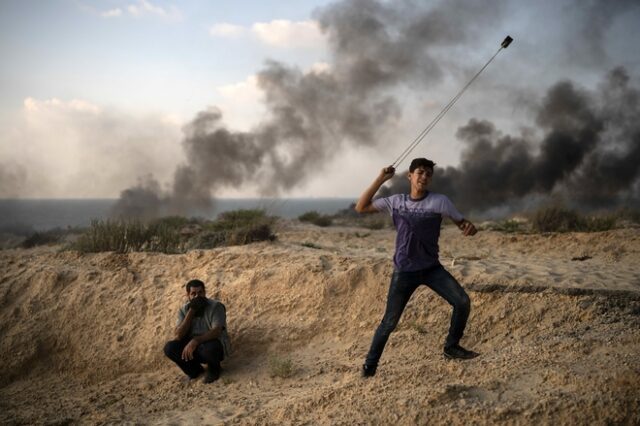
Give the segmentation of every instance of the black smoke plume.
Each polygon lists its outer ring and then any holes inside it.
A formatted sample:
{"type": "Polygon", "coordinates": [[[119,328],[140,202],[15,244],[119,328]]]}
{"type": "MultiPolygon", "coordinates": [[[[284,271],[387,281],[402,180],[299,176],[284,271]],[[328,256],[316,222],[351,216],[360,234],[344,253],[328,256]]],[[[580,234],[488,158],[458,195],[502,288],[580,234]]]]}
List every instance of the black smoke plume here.
{"type": "Polygon", "coordinates": [[[216,191],[228,187],[256,186],[262,195],[275,195],[304,183],[347,145],[370,146],[377,144],[379,131],[401,116],[399,103],[390,92],[400,84],[414,83],[424,87],[439,81],[443,73],[435,56],[438,49],[461,45],[476,36],[485,26],[499,18],[501,1],[476,2],[462,1],[442,2],[430,7],[420,2],[405,1],[390,3],[366,0],[346,0],[317,11],[316,17],[332,51],[331,70],[306,72],[274,61],[267,61],[265,68],[258,73],[258,84],[265,94],[268,119],[248,132],[235,132],[225,127],[220,110],[212,109],[201,112],[184,128],[185,136],[183,143],[188,161],[176,169],[172,188],[162,191],[152,177],[123,192],[113,212],[117,216],[148,218],[162,214],[183,214],[207,209],[216,191]]]}
{"type": "MultiPolygon", "coordinates": [[[[258,75],[258,85],[265,93],[267,118],[248,132],[236,132],[225,127],[221,111],[213,108],[199,113],[185,128],[184,148],[188,160],[175,171],[173,185],[162,192],[153,178],[124,192],[113,213],[123,216],[150,216],[168,213],[187,213],[209,209],[212,195],[225,188],[255,187],[263,195],[277,195],[305,182],[348,146],[374,146],[379,143],[379,135],[400,117],[402,102],[396,98],[399,89],[421,90],[443,81],[443,63],[450,77],[468,75],[471,69],[454,65],[469,51],[465,50],[490,29],[500,28],[507,9],[519,6],[505,0],[448,0],[439,2],[354,0],[344,0],[318,10],[314,15],[329,44],[331,68],[324,71],[304,71],[275,61],[268,61],[258,75]]],[[[550,90],[537,114],[537,123],[544,136],[541,141],[526,135],[514,137],[502,135],[489,121],[473,120],[457,134],[467,145],[458,168],[448,168],[437,180],[437,185],[458,200],[461,207],[483,211],[537,194],[565,192],[584,205],[603,204],[628,197],[627,185],[635,179],[633,135],[626,130],[614,137],[613,123],[627,114],[605,104],[602,93],[591,93],[568,81],[558,84],[550,90]],[[625,170],[612,179],[602,180],[613,163],[625,170]]],[[[566,11],[564,16],[573,29],[566,29],[558,44],[570,58],[585,41],[574,32],[589,34],[584,39],[589,47],[578,52],[583,63],[600,64],[606,60],[605,37],[613,21],[637,6],[634,1],[614,2],[615,6],[595,1],[583,2],[568,0],[562,8],[536,2],[536,7],[566,11]]],[[[624,70],[618,70],[607,80],[605,92],[612,102],[633,104],[624,70]]],[[[514,93],[523,87],[513,85],[514,93]]]]}
{"type": "MultiPolygon", "coordinates": [[[[640,171],[640,90],[629,85],[629,76],[623,68],[616,68],[610,72],[597,90],[591,91],[577,87],[570,81],[559,82],[549,89],[536,113],[537,132],[543,135],[537,139],[528,132],[520,136],[502,135],[490,121],[473,119],[457,130],[457,137],[464,142],[460,165],[436,172],[432,185],[434,191],[447,193],[459,208],[467,212],[484,213],[494,211],[503,213],[519,209],[533,200],[543,202],[551,197],[562,200],[570,206],[586,210],[640,205],[639,181],[640,171]]],[[[382,195],[408,191],[407,178],[398,176],[382,191],[382,195]]]]}

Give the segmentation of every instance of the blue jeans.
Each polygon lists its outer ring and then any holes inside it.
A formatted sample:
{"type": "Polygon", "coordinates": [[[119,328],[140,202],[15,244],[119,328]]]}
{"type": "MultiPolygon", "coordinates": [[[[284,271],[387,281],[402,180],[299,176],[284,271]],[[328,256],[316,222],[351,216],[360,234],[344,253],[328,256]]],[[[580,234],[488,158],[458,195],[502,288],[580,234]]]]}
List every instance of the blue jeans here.
{"type": "Polygon", "coordinates": [[[453,310],[448,335],[445,342],[445,347],[458,344],[463,335],[466,324],[470,311],[470,300],[468,295],[453,276],[440,265],[428,269],[412,272],[402,272],[394,271],[391,280],[387,300],[386,310],[383,318],[374,335],[369,352],[366,359],[366,365],[377,365],[389,337],[394,330],[408,301],[416,289],[423,284],[428,286],[453,306],[453,310]]]}

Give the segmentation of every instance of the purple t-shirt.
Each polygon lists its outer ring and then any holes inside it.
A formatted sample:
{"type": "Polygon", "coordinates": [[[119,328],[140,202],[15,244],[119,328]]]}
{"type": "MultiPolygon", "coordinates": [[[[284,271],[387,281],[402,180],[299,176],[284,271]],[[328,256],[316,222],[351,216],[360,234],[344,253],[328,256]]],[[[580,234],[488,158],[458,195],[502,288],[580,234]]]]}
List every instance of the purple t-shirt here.
{"type": "Polygon", "coordinates": [[[429,268],[439,264],[438,255],[438,242],[443,215],[457,222],[463,219],[462,215],[445,195],[429,192],[424,198],[417,200],[412,200],[408,194],[396,194],[389,197],[376,199],[372,203],[373,207],[380,211],[387,211],[391,216],[397,232],[394,259],[394,263],[396,271],[405,272],[416,271],[429,268]]]}

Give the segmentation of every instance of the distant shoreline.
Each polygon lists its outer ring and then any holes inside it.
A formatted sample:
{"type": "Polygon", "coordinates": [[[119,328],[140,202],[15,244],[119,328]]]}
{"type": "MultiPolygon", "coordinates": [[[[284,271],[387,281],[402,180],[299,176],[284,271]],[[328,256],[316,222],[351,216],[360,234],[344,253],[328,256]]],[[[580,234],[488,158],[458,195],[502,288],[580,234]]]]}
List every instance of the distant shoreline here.
{"type": "MultiPolygon", "coordinates": [[[[0,199],[0,228],[6,227],[19,226],[31,227],[36,230],[46,230],[58,227],[62,228],[82,226],[87,226],[92,219],[108,219],[111,209],[118,199],[112,199],[0,199]]],[[[231,210],[244,209],[264,209],[268,214],[285,218],[295,218],[309,211],[316,211],[322,214],[333,214],[348,207],[356,201],[356,197],[350,198],[221,198],[212,200],[213,208],[209,211],[198,211],[185,215],[213,219],[220,213],[231,210]]]]}

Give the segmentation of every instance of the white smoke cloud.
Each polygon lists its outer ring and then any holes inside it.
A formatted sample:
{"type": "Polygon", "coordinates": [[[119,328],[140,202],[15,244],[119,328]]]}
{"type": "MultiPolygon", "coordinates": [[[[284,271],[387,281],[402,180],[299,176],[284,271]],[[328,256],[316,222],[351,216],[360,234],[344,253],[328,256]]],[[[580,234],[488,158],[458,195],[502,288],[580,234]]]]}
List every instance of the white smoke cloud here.
{"type": "Polygon", "coordinates": [[[55,98],[40,100],[29,97],[24,100],[21,117],[8,131],[0,135],[0,155],[3,160],[0,169],[3,196],[70,198],[79,197],[117,197],[122,188],[135,183],[139,177],[152,174],[162,182],[171,180],[174,169],[184,156],[180,145],[181,135],[180,126],[172,117],[154,116],[130,116],[122,112],[100,107],[84,100],[77,99],[66,101],[55,98]]]}
{"type": "Polygon", "coordinates": [[[254,74],[239,82],[217,87],[216,90],[222,98],[217,105],[225,112],[225,120],[230,127],[237,130],[249,130],[257,121],[258,123],[265,113],[264,102],[264,93],[258,85],[258,80],[256,75],[254,74]]]}

